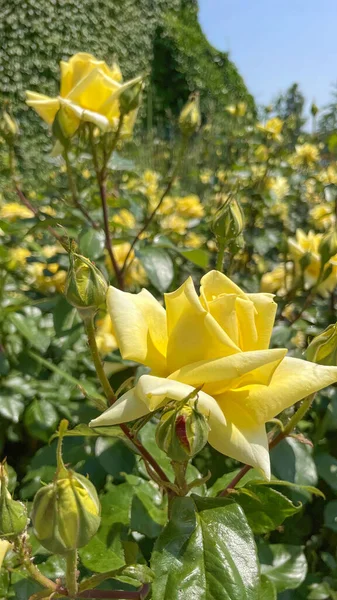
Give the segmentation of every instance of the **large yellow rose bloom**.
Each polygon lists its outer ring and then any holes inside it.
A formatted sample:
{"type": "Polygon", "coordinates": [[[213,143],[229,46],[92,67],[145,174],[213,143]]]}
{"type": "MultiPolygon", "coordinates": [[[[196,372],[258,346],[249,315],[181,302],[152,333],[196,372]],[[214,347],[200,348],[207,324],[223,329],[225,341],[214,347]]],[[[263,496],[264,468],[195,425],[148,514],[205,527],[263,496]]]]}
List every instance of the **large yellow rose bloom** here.
{"type": "Polygon", "coordinates": [[[150,367],[152,374],[141,376],[134,388],[120,397],[115,404],[91,422],[91,426],[106,426],[135,420],[163,406],[170,400],[182,400],[198,386],[203,386],[199,394],[198,406],[209,418],[209,443],[220,452],[263,471],[266,477],[270,478],[270,462],[265,424],[284,409],[307,396],[337,381],[337,367],[326,367],[286,356],[287,349],[268,349],[276,311],[272,295],[263,293],[247,294],[220,272],[212,271],[202,278],[199,297],[190,277],[177,291],[165,295],[166,311],[149,292],[143,289],[139,294],[126,293],[110,287],[107,299],[108,307],[119,347],[124,359],[131,359],[150,367]]]}
{"type": "MultiPolygon", "coordinates": [[[[61,107],[64,111],[64,121],[69,137],[75,133],[82,120],[93,123],[103,130],[113,129],[117,126],[120,114],[119,109],[119,98],[121,93],[136,81],[140,81],[140,78],[121,84],[122,77],[119,68],[115,65],[110,68],[104,61],[100,61],[88,53],[77,53],[67,62],[61,61],[60,66],[61,74],[60,95],[53,98],[35,92],[27,91],[27,104],[35,110],[48,125],[52,125],[56,115],[61,107]]],[[[137,111],[132,111],[124,118],[124,133],[130,133],[133,127],[137,111]]]]}

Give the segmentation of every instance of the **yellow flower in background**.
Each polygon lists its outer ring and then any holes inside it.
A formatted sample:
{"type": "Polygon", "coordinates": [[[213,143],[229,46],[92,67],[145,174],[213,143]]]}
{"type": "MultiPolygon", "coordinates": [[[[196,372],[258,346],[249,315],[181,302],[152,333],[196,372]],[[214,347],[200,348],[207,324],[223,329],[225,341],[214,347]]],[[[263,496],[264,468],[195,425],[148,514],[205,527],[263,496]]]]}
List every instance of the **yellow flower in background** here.
{"type": "Polygon", "coordinates": [[[136,224],[136,220],[134,216],[129,210],[125,209],[122,209],[112,217],[111,222],[115,225],[120,225],[124,228],[128,229],[132,229],[134,228],[136,224]]]}
{"type": "Polygon", "coordinates": [[[320,204],[314,207],[310,211],[310,215],[315,225],[319,229],[328,229],[333,227],[336,222],[336,218],[334,212],[334,208],[332,203],[323,203],[325,204],[320,204]]]}
{"type": "Polygon", "coordinates": [[[54,292],[63,293],[67,274],[65,270],[61,269],[59,263],[50,263],[50,264],[38,262],[34,262],[27,265],[27,273],[30,285],[42,293],[52,293],[54,292]]]}
{"type": "Polygon", "coordinates": [[[261,144],[255,149],[254,154],[256,158],[259,162],[265,162],[268,160],[269,154],[268,148],[265,145],[261,144]]]}
{"type": "MultiPolygon", "coordinates": [[[[318,282],[321,271],[321,258],[319,252],[319,245],[322,238],[322,234],[316,234],[312,231],[309,231],[308,234],[299,229],[296,232],[296,238],[289,238],[288,243],[289,251],[294,261],[297,272],[301,274],[301,267],[300,262],[305,256],[309,264],[304,268],[304,282],[306,290],[312,287],[318,282]]],[[[324,268],[325,272],[331,265],[332,269],[331,274],[318,286],[317,290],[322,296],[326,296],[337,286],[337,254],[327,262],[324,268]]]]}
{"type": "Polygon", "coordinates": [[[190,195],[182,197],[177,198],[175,204],[175,208],[179,215],[188,218],[201,218],[204,214],[204,208],[200,201],[199,197],[194,194],[190,194],[190,195]]]}
{"type": "MultiPolygon", "coordinates": [[[[147,281],[146,273],[140,261],[135,255],[133,249],[128,260],[129,266],[125,272],[125,282],[128,287],[146,285],[147,281]]],[[[123,265],[131,246],[129,242],[125,242],[113,246],[113,250],[116,261],[119,268],[122,268],[123,265]]],[[[105,263],[110,273],[113,274],[110,258],[107,253],[105,263]]]]}
{"type": "Polygon", "coordinates": [[[275,117],[270,119],[264,124],[261,123],[257,124],[257,129],[262,132],[270,136],[271,138],[279,141],[281,138],[281,134],[283,127],[284,123],[279,117],[275,117]]]}
{"type": "Polygon", "coordinates": [[[118,345],[116,341],[115,334],[110,316],[107,314],[102,318],[96,321],[96,341],[100,354],[103,356],[117,349],[118,345]]]}
{"type": "Polygon", "coordinates": [[[210,169],[205,169],[201,171],[200,176],[200,180],[203,184],[207,184],[211,181],[213,173],[210,169]]]}
{"type": "Polygon", "coordinates": [[[15,202],[12,202],[4,204],[0,207],[0,219],[6,220],[12,222],[16,221],[18,219],[26,219],[34,217],[34,213],[27,207],[15,202]]]}
{"type": "Polygon", "coordinates": [[[275,177],[269,178],[268,183],[268,188],[273,194],[277,200],[281,200],[289,194],[290,188],[287,178],[282,176],[275,177]]]}
{"type": "Polygon", "coordinates": [[[283,410],[310,394],[337,381],[337,367],[326,367],[286,356],[287,349],[268,349],[277,307],[270,294],[247,294],[220,272],[212,271],[202,278],[199,297],[190,277],[177,291],[165,295],[166,311],[145,288],[138,294],[126,293],[111,287],[107,296],[108,308],[122,357],[142,363],[151,369],[151,374],[141,376],[134,388],[121,396],[113,406],[91,422],[91,426],[107,426],[135,420],[161,408],[170,401],[181,401],[197,387],[203,387],[198,393],[198,409],[209,418],[209,443],[221,453],[262,470],[266,477],[270,478],[270,462],[265,424],[283,410]]]}
{"type": "Polygon", "coordinates": [[[57,214],[56,210],[54,209],[50,206],[42,206],[40,209],[40,211],[44,214],[48,215],[49,216],[55,217],[57,214]]]}
{"type": "Polygon", "coordinates": [[[234,105],[229,105],[225,107],[225,109],[227,112],[233,116],[237,115],[236,114],[236,106],[234,105]]]}
{"type": "Polygon", "coordinates": [[[26,259],[32,254],[28,249],[24,248],[17,247],[17,248],[9,248],[8,259],[9,259],[7,265],[9,270],[14,270],[18,268],[23,268],[26,264],[26,259]]]}
{"type": "Polygon", "coordinates": [[[317,178],[321,183],[325,185],[329,185],[332,184],[337,185],[337,168],[336,164],[330,164],[328,167],[317,174],[317,178]]]}
{"type": "Polygon", "coordinates": [[[205,242],[205,238],[202,236],[198,234],[193,231],[191,231],[186,234],[184,241],[184,245],[189,248],[200,248],[205,242]]]}
{"type": "Polygon", "coordinates": [[[305,167],[310,167],[319,161],[320,157],[319,152],[319,148],[313,144],[307,143],[303,143],[305,144],[295,146],[295,154],[290,157],[289,162],[294,167],[300,166],[305,167]]]}
{"type": "Polygon", "coordinates": [[[187,227],[187,221],[182,217],[175,214],[173,214],[164,217],[160,222],[161,228],[164,230],[182,235],[186,233],[187,227]]]}
{"type": "Polygon", "coordinates": [[[292,281],[292,265],[290,262],[286,264],[286,266],[282,263],[278,265],[270,272],[264,274],[261,279],[261,292],[268,293],[273,293],[277,292],[281,296],[285,294],[291,287],[292,281]]]}
{"type": "MultiPolygon", "coordinates": [[[[77,53],[66,62],[62,60],[60,64],[61,75],[60,92],[59,96],[52,98],[36,92],[26,91],[28,106],[32,107],[47,124],[51,126],[60,108],[60,122],[65,133],[69,138],[75,133],[82,121],[91,122],[104,131],[116,128],[120,116],[119,101],[121,94],[136,82],[140,81],[140,77],[126,83],[120,83],[122,78],[119,68],[115,64],[111,68],[103,61],[99,61],[92,55],[88,53],[77,53]]],[[[123,132],[131,133],[137,113],[137,108],[125,116],[123,132]]]]}

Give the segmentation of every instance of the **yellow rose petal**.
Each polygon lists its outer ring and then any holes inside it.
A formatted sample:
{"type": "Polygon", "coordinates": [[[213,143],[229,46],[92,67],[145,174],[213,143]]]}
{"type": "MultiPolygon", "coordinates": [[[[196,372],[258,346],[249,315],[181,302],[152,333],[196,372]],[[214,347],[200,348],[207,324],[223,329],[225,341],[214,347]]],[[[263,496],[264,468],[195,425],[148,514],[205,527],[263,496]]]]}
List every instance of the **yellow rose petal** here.
{"type": "Polygon", "coordinates": [[[166,355],[167,339],[165,310],[149,292],[144,289],[138,294],[125,293],[110,286],[107,296],[107,305],[121,353],[124,359],[130,359],[144,364],[152,369],[155,374],[166,374],[166,355]]]}

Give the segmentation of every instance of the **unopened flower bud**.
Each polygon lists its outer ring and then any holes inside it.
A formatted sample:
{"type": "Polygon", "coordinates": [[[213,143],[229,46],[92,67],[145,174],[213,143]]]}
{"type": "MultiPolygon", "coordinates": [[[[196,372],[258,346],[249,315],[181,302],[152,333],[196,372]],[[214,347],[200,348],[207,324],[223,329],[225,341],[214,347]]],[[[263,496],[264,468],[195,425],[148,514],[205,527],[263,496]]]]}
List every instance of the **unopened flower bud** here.
{"type": "Polygon", "coordinates": [[[188,101],[181,111],[179,118],[179,125],[183,136],[189,137],[199,129],[201,124],[200,104],[199,99],[199,93],[194,93],[190,95],[190,96],[188,101]]]}
{"type": "Polygon", "coordinates": [[[5,462],[0,465],[0,537],[9,540],[11,540],[23,533],[26,528],[28,523],[27,510],[25,506],[22,502],[13,500],[7,488],[8,480],[5,462]]]}
{"type": "Polygon", "coordinates": [[[32,512],[32,519],[35,535],[42,545],[51,552],[58,554],[62,554],[85,546],[96,533],[100,524],[100,504],[95,487],[86,477],[67,469],[64,465],[61,453],[62,438],[65,430],[63,424],[67,421],[62,421],[59,432],[59,441],[57,455],[58,465],[54,480],[51,484],[42,487],[34,497],[32,512]]]}
{"type": "Polygon", "coordinates": [[[324,234],[319,244],[319,251],[321,259],[323,265],[327,263],[337,252],[337,233],[334,229],[324,234]]]}
{"type": "Polygon", "coordinates": [[[4,110],[0,121],[0,132],[1,136],[5,139],[7,143],[11,144],[14,142],[14,138],[18,135],[19,131],[18,125],[14,119],[10,116],[6,110],[4,110]]]}
{"type": "Polygon", "coordinates": [[[318,364],[330,366],[337,366],[337,323],[327,327],[324,331],[315,337],[313,339],[309,345],[305,353],[306,358],[310,361],[318,364]]]}
{"type": "Polygon", "coordinates": [[[106,294],[108,287],[106,280],[100,270],[88,259],[81,255],[71,252],[69,256],[70,258],[70,265],[65,286],[65,295],[69,303],[78,309],[82,317],[86,317],[95,314],[99,307],[104,303],[106,294]]]}
{"type": "Polygon", "coordinates": [[[228,243],[234,240],[242,233],[244,226],[244,218],[241,206],[237,200],[233,199],[224,204],[215,214],[212,226],[212,230],[219,242],[226,242],[228,243]]]}
{"type": "Polygon", "coordinates": [[[119,98],[119,102],[120,110],[121,115],[126,115],[132,111],[136,110],[139,106],[141,101],[142,92],[144,85],[143,78],[139,77],[130,83],[130,84],[121,94],[119,98]]]}
{"type": "Polygon", "coordinates": [[[209,428],[207,418],[197,409],[197,405],[189,401],[180,408],[172,408],[164,412],[157,427],[156,434],[156,441],[158,445],[173,461],[180,462],[185,462],[197,454],[205,445],[208,438],[209,428]]]}
{"type": "Polygon", "coordinates": [[[314,118],[315,117],[319,111],[319,110],[316,104],[313,102],[311,106],[311,110],[310,108],[311,114],[314,118]]]}

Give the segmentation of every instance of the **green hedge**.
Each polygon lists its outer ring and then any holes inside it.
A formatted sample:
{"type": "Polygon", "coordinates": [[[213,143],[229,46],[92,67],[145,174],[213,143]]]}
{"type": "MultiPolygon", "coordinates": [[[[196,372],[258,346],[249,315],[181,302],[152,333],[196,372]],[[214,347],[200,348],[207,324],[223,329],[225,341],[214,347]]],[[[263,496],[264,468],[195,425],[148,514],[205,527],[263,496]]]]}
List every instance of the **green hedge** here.
{"type": "Polygon", "coordinates": [[[145,71],[152,71],[154,118],[170,108],[175,114],[180,106],[181,98],[185,99],[189,91],[197,88],[206,93],[208,98],[215,101],[216,107],[233,99],[245,98],[252,102],[242,79],[226,54],[216,51],[207,41],[198,23],[197,4],[194,0],[13,0],[1,4],[0,13],[0,37],[2,41],[0,53],[1,96],[12,100],[20,118],[24,117],[24,129],[27,134],[31,127],[36,130],[37,117],[24,106],[24,92],[27,88],[53,94],[57,92],[59,73],[59,61],[78,51],[88,51],[109,61],[116,55],[126,77],[145,71]]]}

